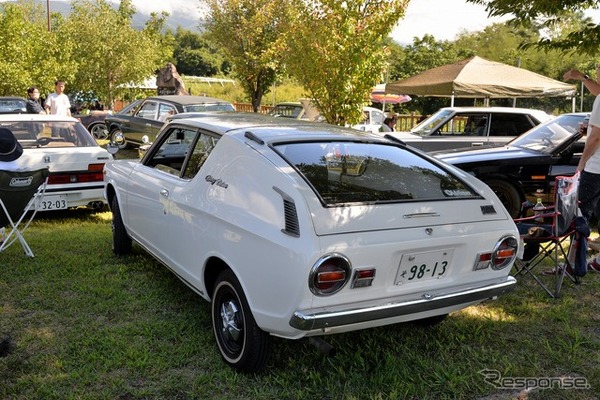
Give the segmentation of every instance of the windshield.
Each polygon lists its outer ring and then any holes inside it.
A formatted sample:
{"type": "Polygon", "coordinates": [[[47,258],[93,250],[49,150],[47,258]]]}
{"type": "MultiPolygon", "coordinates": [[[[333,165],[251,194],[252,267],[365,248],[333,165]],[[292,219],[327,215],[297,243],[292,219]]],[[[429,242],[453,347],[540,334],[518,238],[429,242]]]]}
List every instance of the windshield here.
{"type": "Polygon", "coordinates": [[[579,131],[580,125],[584,120],[586,116],[584,114],[578,115],[569,114],[562,115],[552,120],[537,126],[510,142],[508,146],[518,147],[550,154],[556,148],[571,138],[579,131]]]}
{"type": "Polygon", "coordinates": [[[430,134],[433,130],[450,116],[454,112],[446,109],[441,109],[424,120],[411,129],[411,133],[416,134],[422,136],[426,136],[430,134]]]}
{"type": "Polygon", "coordinates": [[[204,103],[200,104],[186,105],[183,107],[185,112],[203,112],[224,111],[236,111],[232,104],[226,103],[204,103]]]}
{"type": "Polygon", "coordinates": [[[11,130],[23,148],[60,147],[84,147],[97,146],[97,144],[85,127],[80,122],[62,121],[1,121],[0,126],[11,130]]]}
{"type": "Polygon", "coordinates": [[[325,205],[332,206],[353,203],[371,203],[468,199],[479,198],[478,194],[456,177],[424,158],[404,148],[386,144],[354,142],[301,142],[275,145],[275,149],[311,184],[325,205]]]}

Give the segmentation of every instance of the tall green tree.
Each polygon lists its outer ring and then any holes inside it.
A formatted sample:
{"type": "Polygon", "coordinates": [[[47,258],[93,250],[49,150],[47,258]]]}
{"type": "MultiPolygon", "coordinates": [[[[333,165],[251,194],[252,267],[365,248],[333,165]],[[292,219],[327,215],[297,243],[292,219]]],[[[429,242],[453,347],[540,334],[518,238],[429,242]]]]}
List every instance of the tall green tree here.
{"type": "MultiPolygon", "coordinates": [[[[75,65],[71,61],[71,41],[61,42],[54,31],[48,31],[47,24],[47,15],[41,4],[28,0],[21,0],[14,3],[0,3],[0,61],[0,95],[14,95],[25,96],[27,87],[34,85],[38,86],[42,94],[54,91],[54,81],[59,78],[68,80],[74,75],[75,65]]],[[[59,24],[61,16],[54,16],[55,24],[59,24]]]]}
{"type": "Polygon", "coordinates": [[[96,95],[106,103],[111,104],[121,85],[130,82],[141,82],[172,58],[172,38],[161,33],[167,14],[152,14],[142,31],[133,28],[132,21],[135,9],[131,0],[121,0],[117,10],[107,0],[79,0],[72,4],[72,11],[67,20],[59,29],[59,36],[66,41],[75,40],[72,54],[72,58],[77,61],[77,71],[71,86],[83,91],[94,91],[96,95]]]}
{"type": "Polygon", "coordinates": [[[268,93],[279,71],[281,58],[278,44],[283,38],[282,24],[288,19],[288,0],[201,0],[208,6],[208,13],[205,26],[210,36],[225,52],[233,67],[233,75],[240,81],[252,104],[254,111],[258,111],[264,94],[268,93]]]}
{"type": "Polygon", "coordinates": [[[595,24],[589,19],[568,32],[561,31],[565,34],[555,35],[551,34],[556,31],[556,27],[562,25],[565,17],[569,17],[574,13],[590,9],[598,9],[600,5],[600,0],[563,0],[559,1],[537,0],[467,0],[467,2],[484,5],[490,16],[501,16],[510,15],[515,16],[509,21],[512,26],[536,26],[547,34],[542,36],[533,44],[541,48],[584,53],[590,56],[597,56],[600,52],[598,44],[600,40],[600,24],[595,24]]]}
{"type": "Polygon", "coordinates": [[[313,0],[295,3],[293,18],[288,19],[289,24],[286,46],[281,50],[285,53],[287,69],[307,91],[325,119],[330,123],[341,125],[358,123],[362,116],[362,106],[368,102],[370,92],[373,86],[381,81],[387,66],[387,49],[384,45],[384,40],[404,13],[409,0],[313,0]]]}
{"type": "Polygon", "coordinates": [[[204,76],[227,75],[230,71],[231,66],[226,59],[224,54],[220,47],[215,45],[209,41],[206,34],[177,28],[174,39],[175,42],[174,55],[175,64],[179,73],[181,74],[197,76],[204,76]]]}

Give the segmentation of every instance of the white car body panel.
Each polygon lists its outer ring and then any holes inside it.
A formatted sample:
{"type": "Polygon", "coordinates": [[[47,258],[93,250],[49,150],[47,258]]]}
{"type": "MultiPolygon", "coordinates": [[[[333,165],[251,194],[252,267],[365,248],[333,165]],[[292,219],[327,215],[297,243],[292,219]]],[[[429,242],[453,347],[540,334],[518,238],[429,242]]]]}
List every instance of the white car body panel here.
{"type": "MultiPolygon", "coordinates": [[[[49,183],[45,192],[44,200],[55,199],[65,199],[67,208],[92,205],[97,208],[104,204],[104,184],[102,180],[91,182],[66,182],[56,183],[52,181],[57,174],[65,176],[88,172],[90,165],[97,165],[97,171],[100,176],[104,164],[113,160],[113,156],[105,149],[99,146],[47,147],[30,147],[24,145],[21,157],[11,163],[15,169],[23,169],[27,170],[34,169],[48,168],[50,172],[49,183]]],[[[0,126],[10,126],[6,124],[17,122],[60,122],[64,121],[74,123],[78,121],[74,118],[51,115],[25,114],[18,115],[0,115],[0,126]]],[[[42,208],[37,211],[49,211],[53,208],[42,208]]]]}
{"type": "MultiPolygon", "coordinates": [[[[474,271],[475,259],[479,253],[492,251],[499,239],[508,236],[519,237],[515,225],[491,190],[474,178],[450,166],[444,166],[474,187],[482,198],[468,200],[323,207],[303,177],[269,146],[279,140],[305,140],[319,130],[348,134],[351,130],[318,124],[298,128],[272,125],[272,132],[248,129],[259,134],[259,140],[249,140],[245,135],[246,129],[228,129],[193,180],[183,179],[133,161],[116,161],[106,166],[106,198],[117,197],[123,221],[129,235],[168,267],[205,299],[210,300],[210,289],[205,280],[214,259],[231,269],[238,278],[258,326],[273,335],[291,338],[341,332],[448,313],[482,301],[465,295],[464,300],[431,309],[419,304],[418,311],[384,318],[374,318],[323,328],[311,328],[299,321],[307,315],[316,316],[316,326],[322,313],[345,313],[351,310],[387,307],[391,304],[425,302],[454,293],[493,286],[502,292],[511,290],[516,280],[508,275],[509,267],[497,271],[489,269],[474,271]],[[310,270],[320,257],[330,253],[342,253],[351,260],[353,270],[376,266],[377,274],[371,287],[353,288],[349,284],[332,296],[318,296],[312,293],[308,284],[310,270]],[[394,284],[403,254],[437,251],[441,249],[451,249],[450,268],[443,278],[401,285],[394,284]],[[295,204],[300,233],[297,237],[283,232],[285,221],[282,202],[284,195],[295,204]],[[482,206],[495,209],[494,213],[482,215],[482,206]],[[408,215],[425,212],[436,214],[420,218],[408,215]]],[[[189,124],[210,131],[218,131],[220,123],[230,123],[215,117],[173,121],[170,125],[189,124]]]]}

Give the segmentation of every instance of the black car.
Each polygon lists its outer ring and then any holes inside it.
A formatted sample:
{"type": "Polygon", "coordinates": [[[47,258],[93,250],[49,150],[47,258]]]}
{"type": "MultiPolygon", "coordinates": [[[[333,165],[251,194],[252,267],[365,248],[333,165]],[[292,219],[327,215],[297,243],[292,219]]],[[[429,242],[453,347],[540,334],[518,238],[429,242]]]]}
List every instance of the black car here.
{"type": "Polygon", "coordinates": [[[21,114],[27,112],[26,107],[26,99],[19,97],[0,97],[0,114],[21,114]]]}
{"type": "Polygon", "coordinates": [[[435,157],[453,165],[475,176],[490,186],[498,196],[513,217],[517,217],[521,204],[526,200],[534,200],[541,197],[543,202],[551,203],[555,176],[565,175],[569,176],[575,173],[585,142],[582,138],[582,126],[587,123],[588,113],[567,113],[557,117],[532,129],[501,147],[488,147],[474,150],[460,149],[450,151],[430,153],[435,157]]]}
{"type": "Polygon", "coordinates": [[[224,100],[203,96],[168,95],[162,96],[149,97],[143,100],[134,108],[125,113],[119,113],[107,116],[104,120],[111,142],[115,143],[120,148],[124,148],[130,145],[140,145],[145,142],[142,137],[146,136],[150,142],[154,141],[158,132],[167,118],[175,114],[186,112],[196,112],[235,111],[233,104],[224,100]]]}

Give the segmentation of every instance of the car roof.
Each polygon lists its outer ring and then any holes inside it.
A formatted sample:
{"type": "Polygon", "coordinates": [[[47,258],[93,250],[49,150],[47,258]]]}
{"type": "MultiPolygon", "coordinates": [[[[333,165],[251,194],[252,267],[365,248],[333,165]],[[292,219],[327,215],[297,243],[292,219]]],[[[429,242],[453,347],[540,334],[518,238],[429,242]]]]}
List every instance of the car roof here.
{"type": "Polygon", "coordinates": [[[165,95],[163,96],[154,96],[146,98],[146,100],[155,100],[159,101],[162,100],[180,104],[185,105],[195,104],[214,103],[224,103],[231,104],[228,101],[217,98],[205,96],[178,95],[165,95]]]}
{"type": "Polygon", "coordinates": [[[444,107],[441,109],[447,110],[473,112],[473,111],[480,112],[516,112],[520,113],[525,112],[545,112],[537,109],[524,108],[514,107],[488,107],[466,106],[461,107],[444,107]]]}
{"type": "Polygon", "coordinates": [[[248,131],[258,140],[269,141],[284,138],[294,140],[330,139],[334,136],[347,139],[350,137],[355,139],[364,138],[374,139],[378,141],[385,141],[382,138],[369,132],[364,132],[353,129],[320,122],[315,122],[292,119],[284,119],[256,113],[207,113],[203,115],[197,114],[190,118],[175,119],[167,125],[183,124],[193,127],[206,129],[224,135],[245,135],[248,131]]]}
{"type": "Polygon", "coordinates": [[[25,113],[21,114],[0,114],[0,122],[5,121],[19,121],[17,122],[26,121],[41,121],[39,122],[48,121],[58,121],[79,122],[76,118],[65,116],[52,115],[42,114],[30,114],[25,113]]]}

